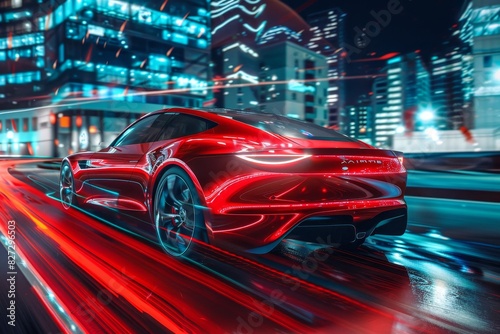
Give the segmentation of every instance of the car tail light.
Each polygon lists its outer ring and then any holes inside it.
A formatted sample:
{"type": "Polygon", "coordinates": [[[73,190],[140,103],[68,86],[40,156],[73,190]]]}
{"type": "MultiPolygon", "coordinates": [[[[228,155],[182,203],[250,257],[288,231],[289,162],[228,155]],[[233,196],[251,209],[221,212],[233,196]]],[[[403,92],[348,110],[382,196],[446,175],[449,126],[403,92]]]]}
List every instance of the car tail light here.
{"type": "Polygon", "coordinates": [[[402,152],[394,151],[394,153],[397,157],[401,165],[403,165],[404,161],[404,156],[402,152]]]}
{"type": "Polygon", "coordinates": [[[259,164],[270,165],[281,165],[293,163],[302,160],[309,158],[312,155],[296,154],[274,154],[268,153],[270,154],[238,154],[237,157],[247,161],[259,164]]]}

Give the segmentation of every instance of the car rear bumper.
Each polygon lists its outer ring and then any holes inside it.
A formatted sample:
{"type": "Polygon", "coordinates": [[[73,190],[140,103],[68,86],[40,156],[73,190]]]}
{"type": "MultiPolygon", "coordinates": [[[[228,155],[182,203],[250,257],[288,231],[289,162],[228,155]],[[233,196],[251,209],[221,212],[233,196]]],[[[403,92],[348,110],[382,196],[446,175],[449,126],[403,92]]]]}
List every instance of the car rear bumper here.
{"type": "Polygon", "coordinates": [[[225,215],[213,218],[213,223],[209,231],[215,244],[222,244],[226,247],[230,245],[243,249],[248,252],[260,254],[268,252],[274,248],[285,238],[334,246],[341,244],[347,244],[362,240],[374,234],[401,235],[405,232],[407,225],[407,208],[405,203],[401,200],[398,205],[357,209],[350,208],[346,210],[332,211],[322,211],[287,214],[249,215],[225,215]]]}

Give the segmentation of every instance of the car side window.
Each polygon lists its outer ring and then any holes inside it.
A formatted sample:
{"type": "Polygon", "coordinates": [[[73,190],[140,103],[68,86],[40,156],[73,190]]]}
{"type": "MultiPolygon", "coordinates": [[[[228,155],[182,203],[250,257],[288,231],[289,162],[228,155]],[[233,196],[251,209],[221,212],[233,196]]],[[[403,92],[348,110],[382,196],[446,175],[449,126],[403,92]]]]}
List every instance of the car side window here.
{"type": "Polygon", "coordinates": [[[163,127],[166,125],[173,116],[172,114],[164,113],[162,114],[157,114],[149,116],[141,120],[129,128],[118,137],[112,145],[112,146],[116,147],[135,144],[146,143],[150,142],[155,141],[163,127]]]}
{"type": "Polygon", "coordinates": [[[217,125],[217,124],[213,122],[199,117],[188,115],[183,114],[179,114],[173,118],[171,122],[167,124],[167,125],[162,132],[158,140],[166,140],[186,136],[193,135],[210,129],[217,125]]]}

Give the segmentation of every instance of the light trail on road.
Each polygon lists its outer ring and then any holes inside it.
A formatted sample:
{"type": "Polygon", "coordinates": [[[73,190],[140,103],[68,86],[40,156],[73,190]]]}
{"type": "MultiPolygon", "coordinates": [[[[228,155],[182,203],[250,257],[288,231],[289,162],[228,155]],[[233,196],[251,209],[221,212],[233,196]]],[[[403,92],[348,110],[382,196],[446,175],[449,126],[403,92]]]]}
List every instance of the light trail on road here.
{"type": "MultiPolygon", "coordinates": [[[[197,246],[194,260],[172,258],[165,254],[154,240],[146,240],[126,231],[119,215],[111,211],[98,213],[76,209],[64,210],[58,200],[58,169],[40,169],[40,161],[20,160],[0,161],[0,217],[3,221],[16,220],[16,245],[32,278],[31,283],[40,300],[32,300],[45,308],[59,328],[68,332],[152,332],[269,333],[273,332],[360,333],[433,333],[464,332],[492,333],[500,329],[498,322],[494,316],[500,307],[492,292],[500,285],[498,263],[495,259],[498,249],[484,246],[480,249],[470,244],[464,244],[439,233],[413,233],[411,228],[404,236],[389,238],[378,237],[357,252],[349,253],[333,249],[287,243],[292,252],[273,253],[262,256],[244,256],[206,245],[197,246]],[[492,300],[481,309],[480,300],[492,300]]],[[[6,225],[2,223],[0,231],[7,236],[6,225]]],[[[43,322],[36,325],[42,328],[49,325],[43,322]]]]}

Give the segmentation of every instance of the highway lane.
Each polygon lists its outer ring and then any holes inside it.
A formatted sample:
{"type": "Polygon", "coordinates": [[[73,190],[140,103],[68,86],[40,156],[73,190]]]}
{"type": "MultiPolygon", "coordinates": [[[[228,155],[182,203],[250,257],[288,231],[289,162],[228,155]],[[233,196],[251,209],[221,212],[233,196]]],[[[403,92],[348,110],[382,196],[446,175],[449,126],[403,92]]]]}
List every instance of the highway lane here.
{"type": "MultiPolygon", "coordinates": [[[[122,230],[119,217],[111,212],[102,212],[95,218],[92,213],[62,209],[57,200],[57,170],[42,169],[35,163],[19,163],[3,162],[0,188],[2,220],[15,219],[19,232],[16,241],[30,265],[30,269],[44,282],[39,294],[63,307],[64,312],[34,323],[43,330],[56,317],[61,328],[71,328],[72,323],[81,332],[103,332],[112,330],[192,332],[265,333],[271,332],[414,333],[494,333],[500,331],[498,293],[500,272],[499,249],[493,245],[475,243],[466,238],[469,224],[459,225],[457,240],[449,233],[455,225],[450,222],[441,230],[430,217],[439,221],[441,216],[428,213],[430,208],[445,215],[453,213],[460,217],[478,210],[481,219],[494,219],[495,212],[481,206],[492,204],[472,202],[460,210],[460,205],[449,207],[432,199],[409,197],[411,227],[404,236],[395,238],[376,237],[355,253],[289,242],[283,245],[283,252],[256,257],[234,254],[207,246],[198,247],[193,261],[180,261],[164,255],[157,244],[122,230]]],[[[477,237],[488,232],[478,229],[477,237]]]]}
{"type": "Polygon", "coordinates": [[[500,175],[496,173],[485,173],[469,171],[452,171],[434,172],[411,170],[408,173],[408,187],[437,188],[461,190],[499,191],[500,187],[500,175]]]}

